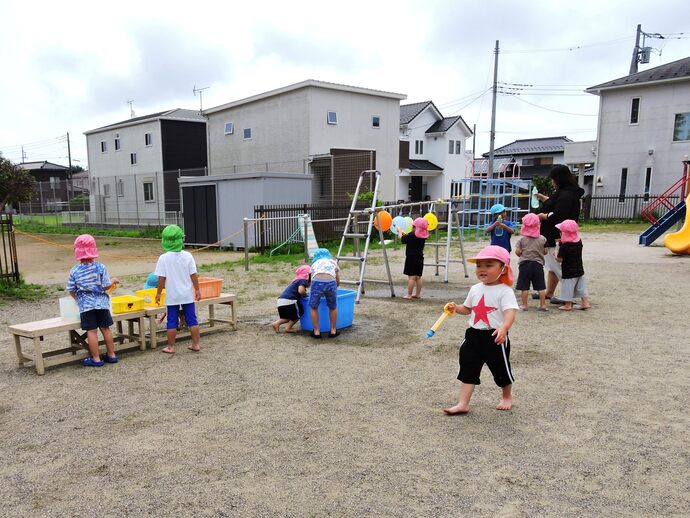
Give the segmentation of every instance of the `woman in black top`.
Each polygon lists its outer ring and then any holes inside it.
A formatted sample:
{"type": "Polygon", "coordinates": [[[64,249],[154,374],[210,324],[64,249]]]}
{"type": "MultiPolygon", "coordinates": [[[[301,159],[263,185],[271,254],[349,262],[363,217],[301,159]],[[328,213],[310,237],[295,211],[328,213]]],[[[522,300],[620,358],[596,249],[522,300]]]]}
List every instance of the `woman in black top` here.
{"type": "Polygon", "coordinates": [[[555,259],[556,241],[560,237],[560,233],[555,226],[567,219],[578,221],[580,212],[580,199],[584,194],[584,190],[578,186],[575,178],[568,167],[562,164],[553,165],[549,173],[555,192],[549,197],[539,194],[539,198],[543,203],[543,212],[538,215],[541,221],[541,233],[547,240],[548,253],[546,257],[546,266],[549,271],[547,279],[546,298],[550,298],[553,303],[562,303],[561,299],[554,298],[554,293],[561,277],[561,266],[555,259]]]}

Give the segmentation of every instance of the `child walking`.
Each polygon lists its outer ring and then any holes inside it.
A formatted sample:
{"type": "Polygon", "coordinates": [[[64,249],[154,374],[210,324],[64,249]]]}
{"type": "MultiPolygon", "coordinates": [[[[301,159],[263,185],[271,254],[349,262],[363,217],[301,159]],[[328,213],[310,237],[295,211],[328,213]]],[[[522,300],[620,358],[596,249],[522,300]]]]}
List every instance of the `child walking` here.
{"type": "Polygon", "coordinates": [[[200,331],[195,311],[194,301],[200,300],[200,293],[196,265],[193,257],[189,252],[183,251],[184,241],[184,234],[181,228],[176,225],[169,225],[162,231],[162,247],[165,253],[159,257],[154,273],[158,276],[157,292],[155,299],[156,304],[160,304],[161,293],[164,288],[166,292],[165,300],[167,311],[167,347],[163,348],[162,352],[170,354],[175,353],[175,345],[180,308],[182,309],[187,326],[190,330],[192,342],[188,349],[194,352],[200,352],[200,331]]]}
{"type": "Polygon", "coordinates": [[[424,248],[426,240],[429,236],[428,227],[428,222],[425,218],[418,217],[413,222],[413,232],[409,234],[403,234],[402,229],[397,229],[401,238],[401,242],[406,245],[404,269],[403,273],[408,276],[407,293],[403,298],[408,300],[421,298],[421,293],[423,285],[422,277],[424,265],[424,248]]]}
{"type": "Polygon", "coordinates": [[[470,315],[469,325],[459,351],[459,372],[457,378],[461,383],[458,404],[442,410],[448,415],[464,414],[469,411],[470,400],[476,385],[480,384],[480,373],[484,363],[488,366],[494,378],[495,383],[502,389],[502,396],[496,410],[510,410],[512,406],[512,385],[514,378],[509,360],[510,352],[510,343],[508,333],[515,319],[518,306],[512,287],[513,275],[510,266],[510,255],[504,248],[494,245],[490,245],[481,250],[478,255],[468,261],[476,264],[476,275],[480,282],[472,286],[463,304],[457,305],[453,302],[449,303],[448,310],[463,315],[470,315]]]}
{"type": "Polygon", "coordinates": [[[544,266],[545,256],[548,252],[546,245],[546,238],[540,235],[540,219],[536,214],[528,213],[522,219],[521,235],[516,245],[515,253],[519,258],[519,271],[516,289],[521,291],[521,311],[527,311],[530,285],[539,292],[539,306],[538,311],[547,311],[546,304],[546,286],[544,276],[544,266]]]}
{"type": "Polygon", "coordinates": [[[590,309],[590,303],[582,258],[583,245],[580,237],[578,224],[573,220],[568,219],[554,226],[561,231],[560,243],[556,252],[556,260],[562,264],[562,278],[560,299],[566,302],[557,309],[564,311],[590,309]],[[581,305],[573,304],[577,297],[581,298],[581,305]]]}
{"type": "Polygon", "coordinates": [[[112,363],[118,363],[118,358],[115,353],[112,333],[110,327],[113,323],[110,311],[110,298],[107,291],[119,283],[118,279],[114,277],[110,280],[106,267],[101,263],[94,260],[99,256],[95,240],[90,234],[84,234],[77,237],[74,243],[74,251],[75,259],[80,262],[70,270],[66,289],[79,305],[81,328],[87,332],[87,339],[88,349],[91,356],[82,360],[82,365],[93,367],[103,366],[105,362],[112,363]],[[98,328],[100,330],[106,345],[106,353],[105,357],[100,357],[98,338],[98,328]]]}
{"type": "Polygon", "coordinates": [[[287,333],[295,333],[294,326],[304,313],[304,307],[301,301],[307,294],[306,290],[309,285],[310,266],[306,265],[302,265],[295,270],[295,277],[287,288],[282,292],[277,300],[277,305],[278,313],[280,318],[272,323],[271,325],[275,332],[278,333],[282,324],[288,323],[284,331],[287,333]]]}
{"type": "Polygon", "coordinates": [[[314,252],[311,268],[312,285],[309,297],[310,316],[313,324],[313,330],[311,334],[313,338],[320,339],[321,335],[319,325],[319,320],[318,309],[322,296],[326,298],[327,305],[329,309],[330,325],[330,331],[327,337],[332,338],[340,335],[336,328],[337,322],[337,287],[340,282],[339,271],[339,267],[336,261],[332,258],[328,249],[320,248],[314,252]]]}
{"type": "Polygon", "coordinates": [[[493,223],[486,228],[485,233],[490,234],[491,238],[490,244],[503,247],[505,249],[509,252],[511,252],[511,246],[510,239],[514,232],[514,224],[506,219],[507,215],[507,212],[503,204],[498,203],[493,205],[490,209],[491,214],[494,219],[493,223]]]}

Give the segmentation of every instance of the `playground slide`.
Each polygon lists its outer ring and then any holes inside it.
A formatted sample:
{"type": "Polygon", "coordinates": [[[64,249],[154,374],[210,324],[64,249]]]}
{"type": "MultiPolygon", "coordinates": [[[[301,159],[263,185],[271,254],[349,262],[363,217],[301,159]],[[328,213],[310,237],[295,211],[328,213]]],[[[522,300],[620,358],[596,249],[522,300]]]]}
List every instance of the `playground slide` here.
{"type": "Polygon", "coordinates": [[[672,252],[676,254],[690,254],[690,195],[687,196],[686,205],[685,221],[683,227],[678,232],[667,234],[664,239],[664,245],[672,252]]]}

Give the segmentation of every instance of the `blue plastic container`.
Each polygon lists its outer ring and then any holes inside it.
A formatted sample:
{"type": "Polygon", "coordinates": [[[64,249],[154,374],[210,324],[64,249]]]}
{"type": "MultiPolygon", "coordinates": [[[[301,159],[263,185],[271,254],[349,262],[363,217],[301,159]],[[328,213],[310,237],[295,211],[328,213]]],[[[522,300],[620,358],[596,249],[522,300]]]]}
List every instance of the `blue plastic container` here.
{"type": "MultiPolygon", "coordinates": [[[[336,329],[340,329],[352,326],[353,322],[354,314],[355,296],[356,292],[352,290],[337,289],[337,312],[336,329]]],[[[322,297],[318,308],[319,320],[319,332],[326,333],[330,331],[330,316],[328,306],[327,308],[325,297],[322,297]]],[[[305,310],[304,314],[300,320],[302,330],[307,331],[313,331],[313,327],[310,315],[310,310],[308,302],[309,297],[305,297],[301,301],[305,310]]]]}

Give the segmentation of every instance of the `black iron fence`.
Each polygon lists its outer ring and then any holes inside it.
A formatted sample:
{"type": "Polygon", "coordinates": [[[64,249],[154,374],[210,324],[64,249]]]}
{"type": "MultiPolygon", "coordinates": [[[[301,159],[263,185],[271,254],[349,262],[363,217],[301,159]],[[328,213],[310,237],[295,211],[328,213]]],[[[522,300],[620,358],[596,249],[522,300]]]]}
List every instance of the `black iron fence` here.
{"type": "MultiPolygon", "coordinates": [[[[590,220],[643,220],[642,211],[646,206],[658,198],[660,196],[656,195],[611,196],[600,196],[587,196],[583,198],[582,203],[581,219],[585,221],[590,220]]],[[[679,195],[668,197],[670,203],[676,205],[681,201],[679,195]]],[[[657,217],[662,216],[659,213],[657,217]]]]}
{"type": "Polygon", "coordinates": [[[0,281],[10,281],[19,282],[20,278],[15,240],[13,230],[13,224],[12,215],[1,213],[0,218],[0,281]]]}

